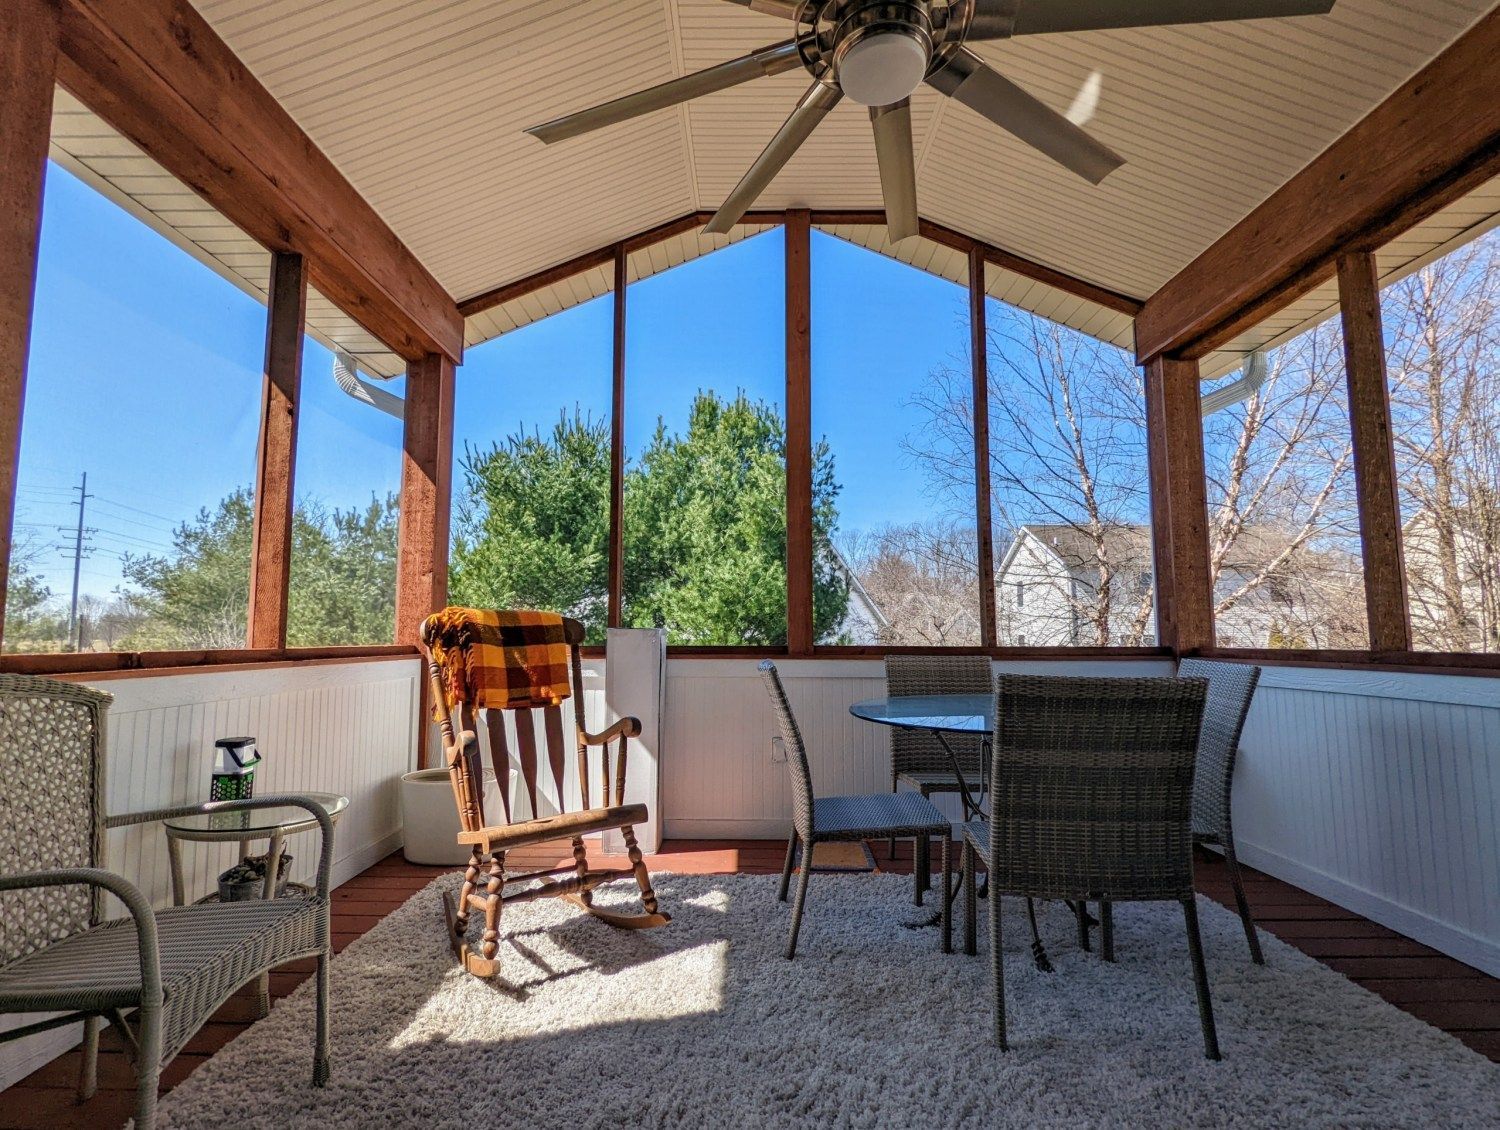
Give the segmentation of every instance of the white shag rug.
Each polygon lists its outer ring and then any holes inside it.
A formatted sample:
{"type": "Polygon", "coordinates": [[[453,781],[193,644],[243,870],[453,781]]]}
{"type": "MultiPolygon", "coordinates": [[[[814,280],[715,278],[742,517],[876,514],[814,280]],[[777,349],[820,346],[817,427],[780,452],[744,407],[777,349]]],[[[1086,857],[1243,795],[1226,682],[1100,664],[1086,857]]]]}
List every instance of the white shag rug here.
{"type": "MultiPolygon", "coordinates": [[[[229,1128],[420,1126],[425,1128],[1062,1126],[1475,1127],[1500,1125],[1500,1067],[1266,934],[1266,967],[1251,964],[1237,918],[1213,902],[1199,900],[1223,1062],[1204,1060],[1180,910],[1171,903],[1117,907],[1117,965],[1077,949],[1071,920],[1061,908],[1047,909],[1042,926],[1057,972],[1043,975],[1030,962],[1023,904],[1006,901],[1006,972],[1012,1052],[989,1046],[989,958],[940,954],[937,930],[905,928],[922,914],[910,904],[910,878],[890,875],[814,875],[796,961],[781,957],[790,907],[775,901],[777,877],[657,875],[656,887],[674,923],[653,932],[616,931],[555,898],[506,909],[503,982],[483,983],[458,971],[445,943],[438,892],[459,878],[440,878],[339,955],[332,965],[333,1078],[324,1090],[310,1087],[314,998],[310,980],[163,1099],[164,1126],[229,1128]]],[[[633,884],[601,889],[600,904],[636,908],[633,884]]]]}

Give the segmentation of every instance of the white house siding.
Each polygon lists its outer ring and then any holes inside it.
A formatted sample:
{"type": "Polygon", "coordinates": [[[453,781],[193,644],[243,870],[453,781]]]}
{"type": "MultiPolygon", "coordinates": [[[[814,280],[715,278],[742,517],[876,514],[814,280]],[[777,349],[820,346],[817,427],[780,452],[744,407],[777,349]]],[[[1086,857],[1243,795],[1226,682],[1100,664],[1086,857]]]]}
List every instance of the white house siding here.
{"type": "MultiPolygon", "coordinates": [[[[1086,617],[1099,585],[1098,569],[1069,568],[1062,558],[1028,531],[1022,531],[1006,554],[996,578],[997,640],[1003,646],[1075,646],[1095,644],[1094,627],[1086,617]]],[[[1150,584],[1150,573],[1127,567],[1120,570],[1113,580],[1109,643],[1118,645],[1131,639],[1143,584],[1150,584]]],[[[1140,643],[1147,646],[1156,643],[1154,615],[1140,643]]]]}

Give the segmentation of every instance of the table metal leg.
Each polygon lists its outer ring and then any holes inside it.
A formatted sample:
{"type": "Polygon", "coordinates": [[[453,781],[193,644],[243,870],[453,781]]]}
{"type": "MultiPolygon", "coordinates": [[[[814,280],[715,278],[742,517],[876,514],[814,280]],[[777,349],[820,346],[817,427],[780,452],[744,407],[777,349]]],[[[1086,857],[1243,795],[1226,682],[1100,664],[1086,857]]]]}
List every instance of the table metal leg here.
{"type": "Polygon", "coordinates": [[[915,901],[918,906],[922,904],[924,892],[931,889],[931,862],[930,839],[926,836],[917,836],[914,841],[914,871],[915,901]]]}
{"type": "Polygon", "coordinates": [[[967,839],[964,843],[961,864],[961,881],[965,896],[964,951],[968,956],[977,955],[977,886],[975,880],[977,868],[976,854],[967,839]]]}

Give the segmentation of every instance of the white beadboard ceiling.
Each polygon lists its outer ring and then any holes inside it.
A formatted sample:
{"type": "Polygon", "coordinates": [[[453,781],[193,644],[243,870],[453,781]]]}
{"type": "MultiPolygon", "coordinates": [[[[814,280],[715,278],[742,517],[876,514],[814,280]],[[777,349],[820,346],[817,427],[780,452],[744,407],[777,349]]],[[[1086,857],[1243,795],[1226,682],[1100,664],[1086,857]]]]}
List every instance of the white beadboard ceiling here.
{"type": "MultiPolygon", "coordinates": [[[[558,4],[455,0],[197,0],[200,11],[454,297],[464,299],[699,209],[715,209],[778,127],[809,80],[801,71],[764,79],[551,147],[522,134],[521,128],[730,58],[788,36],[791,24],[720,0],[603,0],[558,4]]],[[[1128,159],[1101,187],[1080,181],[966,109],[923,87],[913,99],[920,210],[927,218],[1082,279],[1139,298],[1149,295],[1491,8],[1492,0],[1340,0],[1332,14],[1317,17],[1031,37],[976,47],[987,60],[1057,109],[1066,108],[1091,74],[1098,72],[1103,90],[1089,130],[1128,159]]],[[[759,207],[873,208],[881,201],[868,119],[862,107],[846,103],[834,111],[760,199],[759,207]]],[[[1500,203],[1492,190],[1437,217],[1382,257],[1382,271],[1397,274],[1461,232],[1490,223],[1500,203]]],[[[1112,341],[1128,342],[1129,325],[1118,315],[995,275],[989,291],[1035,309],[1044,300],[1069,323],[1112,341]]],[[[522,308],[470,320],[471,344],[608,288],[603,277],[564,283],[522,308]]],[[[1243,352],[1316,319],[1330,307],[1320,292],[1209,359],[1205,377],[1234,368],[1243,352]]],[[[837,233],[911,262],[931,249],[885,246],[882,230],[837,233]]],[[[689,235],[672,253],[686,258],[721,245],[689,235]]]]}

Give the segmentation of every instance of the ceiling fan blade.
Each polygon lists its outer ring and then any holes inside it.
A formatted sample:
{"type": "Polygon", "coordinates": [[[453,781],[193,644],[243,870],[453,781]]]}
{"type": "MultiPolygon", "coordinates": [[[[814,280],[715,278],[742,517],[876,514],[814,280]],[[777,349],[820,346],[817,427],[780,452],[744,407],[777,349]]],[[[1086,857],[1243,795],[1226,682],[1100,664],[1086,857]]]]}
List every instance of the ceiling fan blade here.
{"type": "Polygon", "coordinates": [[[969,40],[999,39],[1008,38],[1013,35],[1018,12],[1023,0],[972,0],[973,10],[966,36],[969,40]]]}
{"type": "Polygon", "coordinates": [[[706,233],[727,234],[749,209],[765,188],[817,126],[842,98],[841,90],[820,81],[815,81],[786,121],[705,227],[706,233]]]}
{"type": "Polygon", "coordinates": [[[1077,174],[1096,184],[1124,163],[1124,159],[1057,112],[988,66],[969,50],[961,48],[944,68],[929,76],[926,81],[937,90],[967,106],[1077,174]]]}
{"type": "Polygon", "coordinates": [[[911,117],[909,100],[905,99],[886,107],[870,107],[870,115],[873,129],[889,238],[894,243],[917,234],[919,225],[917,203],[911,117]]]}
{"type": "Polygon", "coordinates": [[[787,40],[761,49],[748,55],[529,128],[523,131],[549,144],[731,87],[750,80],[793,70],[801,65],[796,40],[787,40]]]}
{"type": "MultiPolygon", "coordinates": [[[[1020,0],[1010,34],[1018,35],[1300,16],[1324,14],[1332,10],[1336,0],[1020,0]]],[[[976,22],[984,8],[1014,6],[1014,0],[977,0],[976,22]]],[[[970,38],[977,38],[971,29],[970,38]]]]}
{"type": "Polygon", "coordinates": [[[776,16],[790,20],[796,18],[797,4],[796,0],[731,0],[729,1],[759,13],[776,16]]]}

